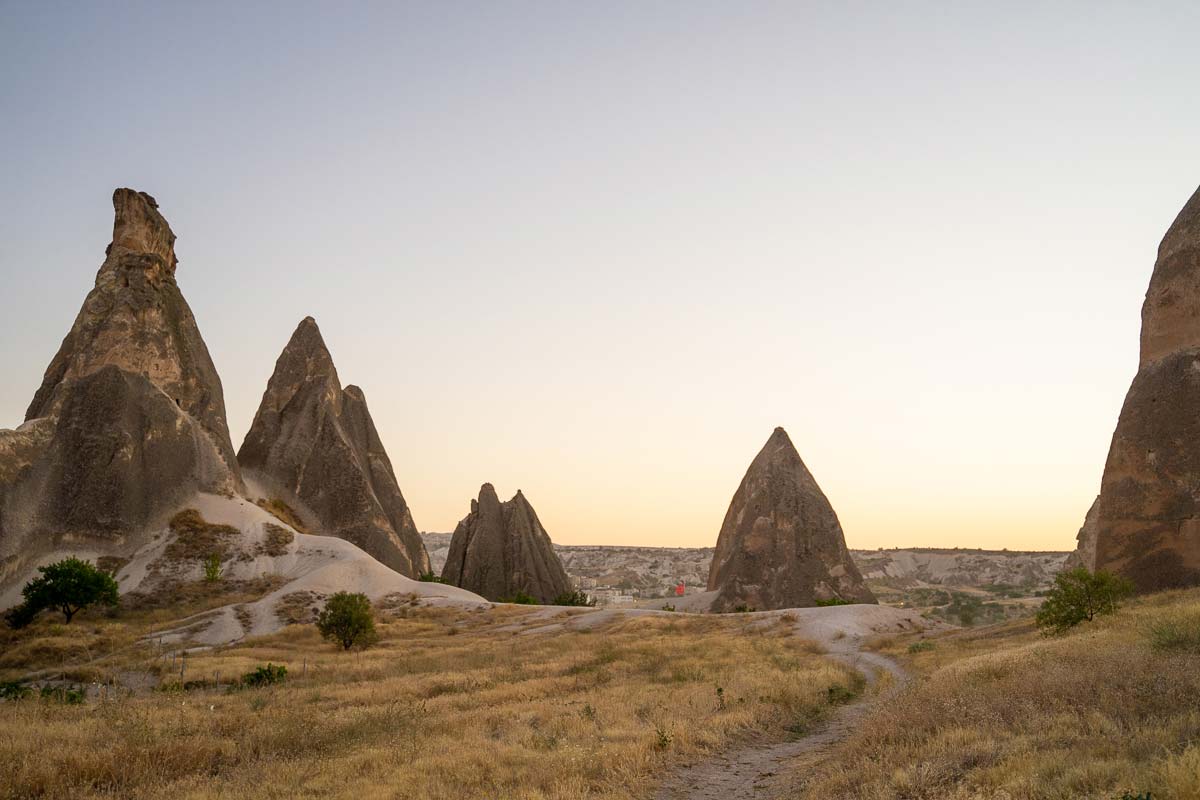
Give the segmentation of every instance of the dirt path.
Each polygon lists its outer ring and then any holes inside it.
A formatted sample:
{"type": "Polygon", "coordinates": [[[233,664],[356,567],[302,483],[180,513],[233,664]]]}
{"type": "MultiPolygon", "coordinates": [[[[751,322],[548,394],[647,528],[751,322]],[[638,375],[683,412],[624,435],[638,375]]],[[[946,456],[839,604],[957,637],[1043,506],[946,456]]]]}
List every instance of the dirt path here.
{"type": "MultiPolygon", "coordinates": [[[[657,793],[656,800],[765,800],[776,796],[786,788],[782,783],[784,774],[794,761],[803,757],[816,755],[847,737],[869,712],[874,700],[864,699],[853,704],[841,707],[815,731],[797,740],[778,743],[744,745],[718,754],[701,762],[684,766],[671,775],[657,793]]],[[[893,660],[880,654],[862,651],[857,637],[848,637],[830,644],[829,656],[853,667],[863,673],[869,688],[884,670],[893,676],[895,686],[889,694],[907,681],[906,672],[893,660]]]]}

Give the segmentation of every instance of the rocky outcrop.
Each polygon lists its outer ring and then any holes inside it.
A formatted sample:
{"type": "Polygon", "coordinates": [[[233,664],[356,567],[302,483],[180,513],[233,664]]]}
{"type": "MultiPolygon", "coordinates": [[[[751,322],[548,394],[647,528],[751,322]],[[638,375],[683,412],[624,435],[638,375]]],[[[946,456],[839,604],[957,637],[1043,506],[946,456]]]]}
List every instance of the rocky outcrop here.
{"type": "Polygon", "coordinates": [[[1062,566],[1064,570],[1083,568],[1093,572],[1096,568],[1096,550],[1098,527],[1099,496],[1089,508],[1083,524],[1077,534],[1077,547],[1068,557],[1062,566]]]}
{"type": "Polygon", "coordinates": [[[152,196],[129,189],[118,189],[113,196],[115,215],[113,238],[81,311],[50,364],[28,410],[25,423],[15,431],[0,431],[0,583],[20,571],[27,561],[67,540],[77,545],[121,546],[129,536],[166,517],[184,498],[198,491],[231,495],[243,487],[228,431],[221,383],[192,314],[176,282],[175,237],[152,196]]]}
{"type": "Polygon", "coordinates": [[[545,605],[561,595],[572,590],[571,584],[546,532],[529,502],[519,490],[511,500],[501,503],[491,484],[483,484],[477,500],[472,500],[470,513],[458,525],[453,535],[442,577],[444,582],[466,589],[494,601],[504,601],[524,592],[545,605]]]}
{"type": "Polygon", "coordinates": [[[711,610],[723,613],[743,606],[759,610],[812,606],[819,600],[837,599],[858,603],[876,603],[850,556],[837,515],[799,456],[784,428],[777,428],[750,466],[733,498],[722,525],[708,577],[708,590],[718,592],[711,610]]]}
{"type": "Polygon", "coordinates": [[[1112,440],[1097,502],[1095,528],[1095,568],[1129,577],[1140,592],[1200,584],[1200,326],[1200,190],[1196,190],[1162,240],[1143,306],[1139,369],[1126,396],[1112,440]]]}
{"type": "Polygon", "coordinates": [[[246,478],[262,492],[291,506],[309,530],[350,540],[385,565],[411,578],[430,571],[429,559],[370,414],[362,390],[355,386],[342,388],[334,364],[315,321],[310,317],[300,323],[278,360],[258,410],[237,457],[246,478]]]}

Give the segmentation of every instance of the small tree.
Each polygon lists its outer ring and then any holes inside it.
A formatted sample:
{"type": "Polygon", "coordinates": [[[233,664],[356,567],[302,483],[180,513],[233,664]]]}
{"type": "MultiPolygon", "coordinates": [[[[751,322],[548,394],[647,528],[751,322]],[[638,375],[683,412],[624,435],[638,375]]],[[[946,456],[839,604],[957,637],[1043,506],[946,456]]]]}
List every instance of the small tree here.
{"type": "Polygon", "coordinates": [[[316,623],[319,631],[324,638],[339,644],[346,650],[356,646],[364,648],[378,640],[374,625],[373,613],[369,599],[364,594],[358,593],[337,592],[329,598],[316,623]]]}
{"type": "Polygon", "coordinates": [[[1036,622],[1046,635],[1060,634],[1084,621],[1092,621],[1097,616],[1114,613],[1118,608],[1118,602],[1133,592],[1133,584],[1128,580],[1104,571],[1092,573],[1083,567],[1056,574],[1054,585],[1036,616],[1036,622]]]}
{"type": "Polygon", "coordinates": [[[580,590],[574,590],[557,595],[551,605],[564,606],[595,607],[596,600],[580,590]]]}
{"type": "Polygon", "coordinates": [[[118,587],[114,578],[109,574],[100,570],[89,562],[72,557],[38,569],[41,576],[30,581],[22,590],[24,602],[5,615],[10,626],[17,628],[27,626],[39,612],[45,609],[58,609],[64,616],[65,622],[69,624],[76,613],[88,606],[99,604],[114,606],[118,603],[118,587]]]}
{"type": "Polygon", "coordinates": [[[204,580],[211,583],[219,581],[223,573],[220,555],[213,553],[206,558],[203,563],[204,573],[204,580]]]}

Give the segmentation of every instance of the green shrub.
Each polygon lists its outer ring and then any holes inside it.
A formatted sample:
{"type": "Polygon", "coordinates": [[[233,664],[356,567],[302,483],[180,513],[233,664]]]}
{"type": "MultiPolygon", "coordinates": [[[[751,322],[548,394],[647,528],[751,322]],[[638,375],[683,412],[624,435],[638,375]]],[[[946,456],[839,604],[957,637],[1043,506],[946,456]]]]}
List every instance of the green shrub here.
{"type": "Polygon", "coordinates": [[[676,612],[676,606],[672,604],[668,603],[663,605],[661,610],[669,612],[676,612]]]}
{"type": "Polygon", "coordinates": [[[27,686],[18,681],[6,681],[0,683],[0,700],[20,700],[28,697],[31,693],[31,689],[27,686]]]}
{"type": "Polygon", "coordinates": [[[751,613],[756,611],[756,609],[744,603],[734,606],[733,613],[751,613]]]}
{"type": "Polygon", "coordinates": [[[441,577],[431,571],[429,572],[421,573],[417,576],[419,581],[424,582],[442,583],[444,582],[441,577]]]}
{"type": "Polygon", "coordinates": [[[74,615],[84,608],[98,604],[113,606],[118,604],[118,586],[113,577],[86,561],[71,557],[44,567],[38,567],[41,576],[30,581],[22,590],[24,602],[5,615],[10,627],[17,628],[27,626],[42,609],[56,609],[64,615],[66,623],[70,623],[74,615]]]}
{"type": "Polygon", "coordinates": [[[259,666],[253,671],[242,676],[241,682],[244,686],[259,687],[283,683],[286,679],[287,671],[286,666],[269,663],[265,666],[259,666]]]}
{"type": "Polygon", "coordinates": [[[660,726],[656,728],[656,740],[655,745],[657,749],[664,750],[670,747],[673,741],[673,734],[667,730],[660,726]]]}
{"type": "Polygon", "coordinates": [[[824,599],[817,599],[815,602],[817,607],[829,607],[833,606],[850,605],[854,603],[837,597],[832,598],[824,599]]]}
{"type": "Polygon", "coordinates": [[[40,697],[44,700],[69,705],[76,705],[83,704],[87,698],[83,687],[77,686],[43,686],[40,691],[40,697]]]}
{"type": "Polygon", "coordinates": [[[596,605],[596,600],[579,590],[562,593],[556,596],[552,604],[558,606],[567,606],[592,607],[596,605]]]}
{"type": "Polygon", "coordinates": [[[523,591],[518,590],[514,596],[503,598],[499,601],[502,603],[529,605],[538,605],[539,603],[537,599],[529,595],[523,591]]]}
{"type": "Polygon", "coordinates": [[[1179,651],[1191,653],[1200,653],[1200,616],[1190,615],[1180,615],[1156,622],[1150,626],[1149,633],[1150,644],[1156,651],[1179,651]]]}
{"type": "Polygon", "coordinates": [[[909,654],[914,654],[933,650],[935,647],[934,643],[929,641],[917,641],[909,645],[908,650],[909,654]]]}
{"type": "Polygon", "coordinates": [[[1046,635],[1060,634],[1084,621],[1092,621],[1096,616],[1112,614],[1119,608],[1118,602],[1132,593],[1133,587],[1131,582],[1107,572],[1101,571],[1093,573],[1083,567],[1057,574],[1054,585],[1036,616],[1036,622],[1046,635]]]}
{"type": "Polygon", "coordinates": [[[203,564],[204,570],[204,581],[212,583],[219,581],[222,575],[221,557],[215,553],[210,555],[205,559],[203,564]]]}
{"type": "Polygon", "coordinates": [[[317,619],[317,628],[325,639],[338,643],[346,650],[356,647],[365,648],[376,642],[378,638],[374,625],[373,613],[369,599],[361,593],[338,592],[330,597],[317,619]]]}

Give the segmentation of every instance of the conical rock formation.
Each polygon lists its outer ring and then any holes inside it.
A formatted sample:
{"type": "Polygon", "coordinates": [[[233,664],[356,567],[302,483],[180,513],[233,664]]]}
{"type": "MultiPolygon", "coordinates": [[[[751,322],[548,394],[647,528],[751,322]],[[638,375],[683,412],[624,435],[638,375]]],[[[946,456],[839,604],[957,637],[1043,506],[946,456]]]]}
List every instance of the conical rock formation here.
{"type": "Polygon", "coordinates": [[[800,457],[784,429],[777,427],[749,468],[731,502],[721,529],[709,573],[708,590],[718,592],[711,610],[722,613],[743,606],[759,610],[813,606],[817,600],[839,599],[859,603],[876,602],[850,557],[837,516],[800,457]]]}
{"type": "Polygon", "coordinates": [[[53,550],[64,540],[76,546],[123,547],[129,537],[161,519],[197,490],[228,495],[243,489],[228,430],[221,383],[190,309],[176,284],[175,237],[151,196],[129,189],[117,189],[113,196],[115,215],[113,239],[82,308],[48,368],[20,429],[0,433],[0,584],[20,572],[41,553],[53,550]]]}
{"type": "Polygon", "coordinates": [[[1140,592],[1200,584],[1200,190],[1196,190],[1160,243],[1158,256],[1143,305],[1139,369],[1126,396],[1111,443],[1096,508],[1094,567],[1129,577],[1140,592]]]}
{"type": "Polygon", "coordinates": [[[478,500],[472,500],[470,514],[459,523],[453,535],[442,577],[444,582],[467,589],[495,602],[511,598],[522,592],[545,604],[572,590],[571,583],[545,531],[531,505],[519,490],[511,500],[501,503],[491,483],[485,483],[481,488],[478,500]]]}
{"type": "Polygon", "coordinates": [[[302,320],[279,358],[251,427],[237,455],[244,474],[272,499],[280,499],[294,509],[313,531],[352,541],[383,564],[411,578],[430,571],[428,556],[396,479],[390,461],[371,418],[363,392],[357,386],[342,387],[330,354],[312,317],[302,320]]]}

